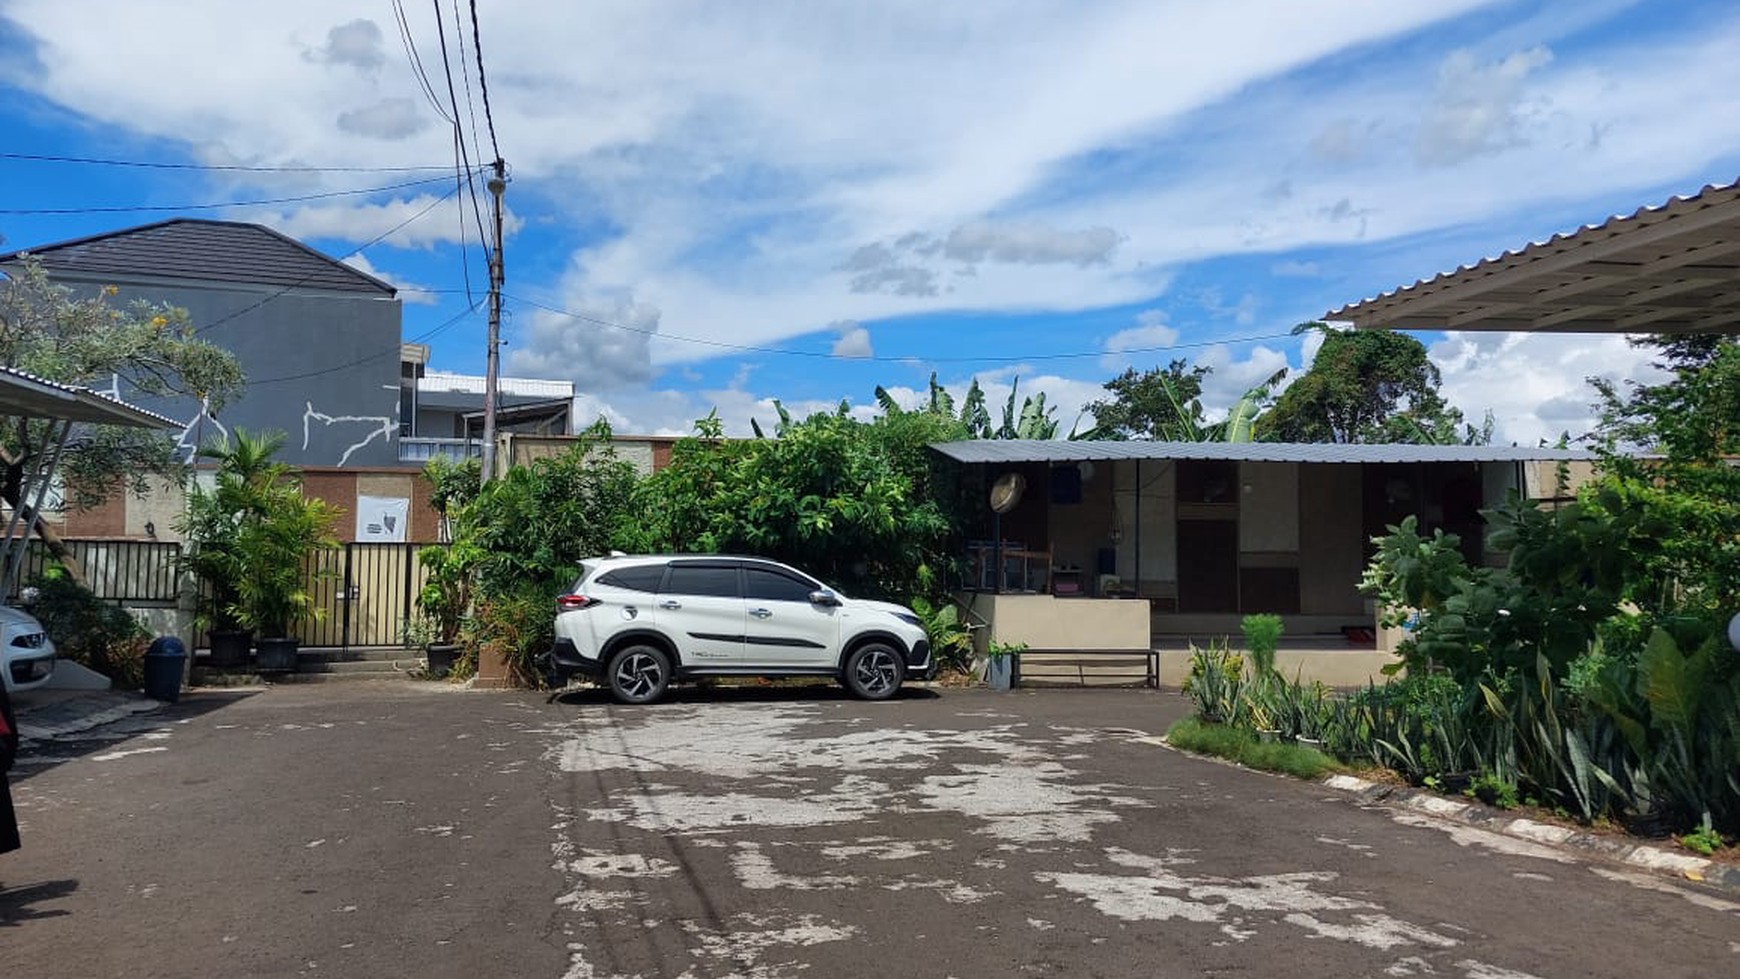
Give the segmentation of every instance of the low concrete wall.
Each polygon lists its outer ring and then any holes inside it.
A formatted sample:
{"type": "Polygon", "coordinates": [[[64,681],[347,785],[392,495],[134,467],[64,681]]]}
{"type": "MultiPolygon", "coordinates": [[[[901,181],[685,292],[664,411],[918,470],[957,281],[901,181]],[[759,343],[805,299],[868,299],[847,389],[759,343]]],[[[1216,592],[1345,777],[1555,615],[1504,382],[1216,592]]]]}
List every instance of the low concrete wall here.
{"type": "MultiPolygon", "coordinates": [[[[1282,648],[1276,654],[1276,671],[1289,680],[1296,675],[1306,682],[1318,680],[1331,687],[1344,688],[1364,687],[1370,681],[1382,685],[1387,678],[1382,672],[1384,667],[1400,660],[1390,652],[1367,649],[1332,650],[1289,650],[1282,648]]],[[[1183,685],[1188,676],[1190,653],[1186,650],[1161,650],[1160,655],[1160,679],[1162,686],[1176,688],[1183,685]]]]}
{"type": "Polygon", "coordinates": [[[1145,599],[1058,598],[1050,595],[967,593],[960,598],[985,625],[986,641],[1024,644],[1033,649],[1062,650],[1146,650],[1150,648],[1150,605],[1145,599]]]}

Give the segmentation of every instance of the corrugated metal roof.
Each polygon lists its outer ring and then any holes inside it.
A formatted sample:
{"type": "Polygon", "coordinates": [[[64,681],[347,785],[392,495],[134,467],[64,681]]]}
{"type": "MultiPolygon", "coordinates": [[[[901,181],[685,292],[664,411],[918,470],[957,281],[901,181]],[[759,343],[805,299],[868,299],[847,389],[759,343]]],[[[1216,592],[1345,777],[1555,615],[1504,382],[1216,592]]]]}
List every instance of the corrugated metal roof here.
{"type": "Polygon", "coordinates": [[[51,381],[17,369],[0,366],[0,416],[70,420],[89,423],[160,429],[179,429],[183,425],[169,418],[77,386],[51,381]]]}
{"type": "Polygon", "coordinates": [[[1583,461],[1595,459],[1593,452],[1512,446],[1419,445],[1399,444],[1244,443],[1129,441],[985,440],[934,443],[931,448],[962,463],[977,464],[1059,463],[1117,460],[1201,460],[1300,463],[1361,463],[1583,461]]]}
{"type": "Polygon", "coordinates": [[[1708,185],[1694,195],[1679,197],[1511,251],[1330,311],[1325,317],[1367,329],[1573,332],[1740,333],[1740,183],[1708,185]]]}
{"type": "Polygon", "coordinates": [[[106,276],[132,276],[322,290],[393,296],[396,288],[282,234],[258,224],[179,218],[0,255],[0,263],[13,262],[25,251],[38,258],[51,274],[101,279],[106,276]]]}

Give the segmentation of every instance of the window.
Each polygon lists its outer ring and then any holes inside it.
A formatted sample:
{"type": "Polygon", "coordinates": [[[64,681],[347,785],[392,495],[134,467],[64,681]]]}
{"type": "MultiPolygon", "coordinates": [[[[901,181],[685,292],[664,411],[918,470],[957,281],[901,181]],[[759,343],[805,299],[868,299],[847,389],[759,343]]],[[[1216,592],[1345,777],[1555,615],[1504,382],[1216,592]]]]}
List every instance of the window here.
{"type": "Polygon", "coordinates": [[[697,596],[730,597],[740,597],[738,568],[732,567],[685,565],[672,565],[661,593],[697,596]]]}
{"type": "Polygon", "coordinates": [[[751,599],[774,601],[808,602],[810,593],[815,588],[809,583],[775,571],[756,568],[745,568],[746,596],[751,599]]]}
{"type": "Polygon", "coordinates": [[[608,572],[597,579],[598,584],[635,591],[653,593],[658,591],[665,572],[665,566],[661,564],[653,564],[621,568],[608,572]]]}

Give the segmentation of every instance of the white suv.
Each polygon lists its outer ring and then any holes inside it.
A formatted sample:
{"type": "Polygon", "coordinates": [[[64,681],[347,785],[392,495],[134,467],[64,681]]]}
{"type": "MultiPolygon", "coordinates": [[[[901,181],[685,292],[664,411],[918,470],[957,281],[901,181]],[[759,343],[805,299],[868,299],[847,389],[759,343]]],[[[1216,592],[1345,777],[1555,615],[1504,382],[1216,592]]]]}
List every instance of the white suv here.
{"type": "Polygon", "coordinates": [[[927,675],[932,665],[927,633],[911,610],[889,603],[846,598],[815,579],[786,565],[760,558],[682,555],[610,557],[584,560],[580,576],[569,593],[558,597],[554,647],[550,656],[552,679],[561,683],[577,672],[605,683],[620,702],[638,704],[657,700],[673,681],[699,677],[740,676],[831,676],[860,698],[879,700],[894,696],[906,677],[927,675]]]}

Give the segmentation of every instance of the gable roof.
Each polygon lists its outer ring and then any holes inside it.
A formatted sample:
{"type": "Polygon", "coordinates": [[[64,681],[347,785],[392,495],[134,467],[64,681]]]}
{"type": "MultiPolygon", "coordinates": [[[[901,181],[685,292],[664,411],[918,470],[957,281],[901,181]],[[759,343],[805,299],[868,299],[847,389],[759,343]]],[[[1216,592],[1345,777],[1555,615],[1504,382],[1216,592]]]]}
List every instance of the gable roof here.
{"type": "Polygon", "coordinates": [[[1004,440],[987,439],[932,444],[932,449],[956,461],[969,464],[1067,463],[1086,461],[1129,460],[1208,460],[1246,462],[1325,463],[1462,463],[1485,462],[1586,461],[1596,458],[1593,452],[1553,448],[1485,445],[1351,444],[1309,443],[1197,443],[1137,440],[1126,441],[1004,440]]]}
{"type": "Polygon", "coordinates": [[[1655,333],[1740,333],[1740,184],[1704,186],[1699,192],[1538,242],[1328,312],[1325,318],[1352,322],[1360,329],[1655,333]]]}
{"type": "Polygon", "coordinates": [[[35,256],[50,273],[83,277],[134,276],[346,292],[393,297],[397,290],[389,284],[351,267],[292,238],[258,224],[186,218],[174,219],[1,254],[0,263],[15,263],[23,253],[35,256]]]}

